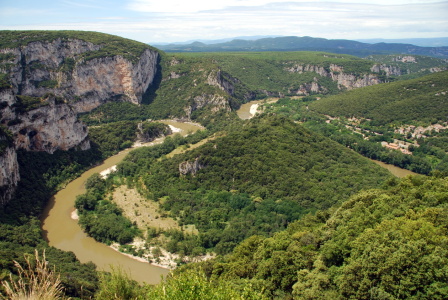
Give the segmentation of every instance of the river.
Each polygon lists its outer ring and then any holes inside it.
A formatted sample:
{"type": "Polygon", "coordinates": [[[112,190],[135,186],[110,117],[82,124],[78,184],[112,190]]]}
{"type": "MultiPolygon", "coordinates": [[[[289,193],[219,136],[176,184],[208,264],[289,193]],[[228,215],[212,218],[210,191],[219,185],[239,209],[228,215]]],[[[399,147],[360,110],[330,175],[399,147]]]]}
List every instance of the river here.
{"type": "MultiPolygon", "coordinates": [[[[166,276],[169,272],[169,270],[146,263],[137,260],[114,250],[110,247],[104,244],[98,242],[84,233],[76,221],[71,218],[71,215],[74,210],[74,203],[77,195],[85,193],[84,183],[92,174],[101,172],[119,163],[132,149],[127,149],[105,160],[102,164],[87,171],[78,178],[74,180],[52,197],[45,208],[42,218],[42,227],[45,238],[51,246],[67,251],[72,251],[80,261],[84,263],[91,261],[97,265],[98,269],[108,271],[111,266],[119,266],[125,271],[134,279],[138,281],[153,284],[160,282],[162,276],[166,276]]],[[[258,100],[244,104],[238,112],[239,118],[250,119],[254,115],[260,103],[266,102],[266,100],[258,100]]],[[[184,135],[203,128],[193,123],[183,123],[169,120],[163,122],[172,126],[173,131],[178,131],[175,129],[182,129],[181,134],[184,135]]],[[[416,173],[376,161],[374,162],[386,168],[393,174],[398,177],[402,177],[416,173]]],[[[162,142],[164,140],[159,138],[158,142],[162,142]]]]}
{"type": "MultiPolygon", "coordinates": [[[[244,104],[238,109],[237,113],[240,118],[245,120],[247,119],[251,119],[256,113],[260,104],[277,102],[279,98],[267,98],[269,99],[251,101],[244,104]]],[[[418,174],[408,170],[397,167],[393,165],[387,164],[380,161],[375,160],[371,160],[382,167],[386,169],[393,175],[400,178],[406,177],[408,175],[418,175],[418,174]]]]}
{"type": "MultiPolygon", "coordinates": [[[[101,172],[119,163],[132,149],[127,149],[105,160],[102,164],[87,171],[78,178],[69,183],[66,187],[53,196],[48,203],[41,218],[44,237],[50,245],[65,251],[72,251],[81,262],[85,263],[91,261],[96,264],[99,270],[109,271],[111,266],[116,266],[120,267],[130,275],[130,277],[138,281],[153,284],[160,282],[161,276],[165,276],[169,273],[168,269],[163,268],[152,265],[146,262],[142,262],[114,250],[108,246],[98,242],[84,233],[76,221],[71,218],[74,207],[76,196],[85,193],[84,183],[92,174],[101,172]]],[[[192,123],[185,123],[169,120],[163,122],[183,131],[179,132],[184,135],[203,128],[192,123]]],[[[163,139],[157,141],[161,143],[163,139]]]]}
{"type": "Polygon", "coordinates": [[[241,107],[237,110],[237,114],[239,118],[245,120],[250,119],[256,114],[260,104],[271,103],[273,103],[279,100],[279,98],[267,98],[267,99],[251,101],[241,105],[241,107]]]}
{"type": "Polygon", "coordinates": [[[383,162],[374,160],[370,160],[372,161],[386,169],[393,175],[397,177],[401,178],[405,177],[409,175],[418,175],[418,174],[409,170],[400,168],[393,165],[387,164],[383,162]]]}

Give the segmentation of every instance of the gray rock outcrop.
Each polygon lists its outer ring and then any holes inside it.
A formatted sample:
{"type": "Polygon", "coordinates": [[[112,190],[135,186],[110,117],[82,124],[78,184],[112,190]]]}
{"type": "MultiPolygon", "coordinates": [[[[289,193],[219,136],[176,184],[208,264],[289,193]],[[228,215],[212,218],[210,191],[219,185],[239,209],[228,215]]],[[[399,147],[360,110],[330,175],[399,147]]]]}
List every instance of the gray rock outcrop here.
{"type": "Polygon", "coordinates": [[[180,174],[186,176],[184,175],[190,174],[193,176],[195,176],[197,172],[205,167],[206,166],[202,165],[199,161],[199,158],[196,158],[193,162],[187,161],[183,162],[179,164],[179,172],[180,174]]]}
{"type": "Polygon", "coordinates": [[[3,54],[0,66],[0,73],[7,74],[10,87],[0,86],[0,123],[13,134],[13,146],[5,149],[0,154],[0,206],[10,200],[19,180],[16,150],[20,148],[30,151],[44,151],[51,153],[57,150],[67,150],[73,148],[85,150],[90,148],[87,127],[76,118],[79,112],[87,112],[108,101],[126,101],[136,104],[140,104],[143,95],[153,81],[157,68],[158,52],[149,48],[144,50],[138,58],[133,60],[117,55],[88,58],[82,54],[92,51],[99,51],[103,46],[77,39],[63,39],[59,38],[52,41],[35,41],[21,47],[0,49],[0,54],[3,54]]]}

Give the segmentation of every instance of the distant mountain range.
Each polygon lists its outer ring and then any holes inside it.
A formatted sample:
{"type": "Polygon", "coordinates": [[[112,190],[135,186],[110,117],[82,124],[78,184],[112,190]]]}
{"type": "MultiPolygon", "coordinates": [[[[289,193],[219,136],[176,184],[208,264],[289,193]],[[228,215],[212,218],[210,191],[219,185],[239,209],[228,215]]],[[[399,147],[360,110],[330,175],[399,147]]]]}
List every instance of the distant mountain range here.
{"type": "Polygon", "coordinates": [[[448,46],[448,37],[443,37],[439,38],[427,38],[393,39],[362,39],[356,40],[360,42],[373,44],[378,43],[393,43],[410,44],[423,47],[444,47],[448,46]]]}
{"type": "Polygon", "coordinates": [[[270,37],[253,40],[247,39],[234,39],[230,41],[214,43],[208,43],[196,41],[188,44],[179,44],[157,45],[158,48],[167,52],[214,52],[237,51],[323,51],[327,52],[349,54],[361,57],[376,54],[403,54],[422,55],[443,58],[448,58],[448,46],[434,47],[424,47],[411,44],[395,43],[387,43],[383,42],[377,43],[371,43],[348,40],[335,40],[320,38],[288,36],[290,37],[270,37]]]}

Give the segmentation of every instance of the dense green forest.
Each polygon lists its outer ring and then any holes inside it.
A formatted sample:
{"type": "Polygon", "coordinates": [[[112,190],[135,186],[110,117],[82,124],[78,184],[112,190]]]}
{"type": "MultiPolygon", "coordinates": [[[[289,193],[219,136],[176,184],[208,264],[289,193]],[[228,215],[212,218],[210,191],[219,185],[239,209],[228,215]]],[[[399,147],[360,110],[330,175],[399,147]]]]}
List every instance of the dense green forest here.
{"type": "MultiPolygon", "coordinates": [[[[447,126],[447,71],[424,76],[430,68],[445,67],[447,63],[433,58],[413,56],[416,63],[397,62],[397,56],[373,56],[363,59],[347,55],[318,52],[283,52],[159,54],[160,59],[155,79],[139,105],[123,102],[110,102],[78,117],[88,125],[92,149],[84,151],[29,152],[17,150],[21,179],[14,199],[0,208],[0,297],[7,299],[5,281],[19,282],[22,273],[15,261],[25,267],[36,248],[59,276],[64,296],[73,299],[445,299],[448,295],[447,181],[448,169],[448,131],[432,129],[418,136],[414,128],[434,125],[447,126]],[[149,286],[132,281],[123,270],[115,267],[111,273],[98,272],[93,263],[81,264],[73,254],[49,246],[44,240],[39,218],[48,199],[68,182],[109,156],[131,146],[139,134],[147,140],[170,133],[168,126],[152,120],[179,118],[201,122],[207,129],[184,137],[176,135],[166,138],[163,144],[133,150],[117,167],[117,171],[105,179],[96,174],[86,181],[87,193],[76,199],[81,225],[88,234],[104,243],[128,243],[136,237],[145,238],[146,245],[157,246],[179,255],[178,265],[185,263],[184,256],[217,255],[210,260],[181,266],[159,285],[149,286]],[[134,188],[149,201],[157,204],[162,215],[175,220],[181,229],[138,228],[112,200],[111,193],[119,186],[134,188]],[[333,81],[314,72],[291,72],[298,65],[313,65],[329,71],[332,65],[342,66],[345,72],[360,77],[371,72],[371,66],[379,63],[400,67],[405,75],[399,77],[376,73],[382,81],[396,81],[346,92],[333,81]],[[272,96],[283,97],[275,103],[264,104],[259,116],[247,121],[239,120],[235,112],[244,102],[272,96]],[[399,179],[357,153],[426,175],[399,179]],[[315,82],[320,85],[319,94],[291,98],[301,86],[315,82]],[[411,155],[381,147],[379,142],[408,142],[411,155]],[[197,147],[192,145],[201,141],[205,143],[197,147]],[[173,155],[174,149],[183,153],[173,155]]],[[[121,55],[135,62],[148,45],[100,33],[69,31],[0,31],[0,48],[23,46],[31,42],[78,38],[101,46],[99,50],[85,53],[76,58],[85,60],[112,55],[121,55]]],[[[52,94],[41,97],[18,95],[16,111],[23,112],[62,99],[52,94]]],[[[0,128],[0,154],[13,145],[12,133],[2,124],[0,128]]],[[[11,56],[0,54],[2,69],[7,70],[11,56]]],[[[0,89],[10,87],[6,76],[0,75],[0,89]]],[[[54,81],[39,82],[40,87],[53,88],[54,81]]],[[[75,60],[68,59],[63,67],[69,71],[75,60]]],[[[33,263],[29,272],[39,274],[40,270],[33,263]]],[[[134,254],[130,244],[122,248],[134,254]]],[[[1,101],[0,110],[8,105],[1,101]]]]}
{"type": "Polygon", "coordinates": [[[101,153],[103,158],[106,158],[120,151],[131,147],[137,139],[139,132],[141,137],[148,141],[152,140],[158,137],[166,135],[169,131],[168,125],[158,122],[153,122],[149,121],[141,122],[141,127],[139,130],[137,121],[118,121],[116,122],[108,123],[89,127],[89,137],[92,143],[92,147],[96,149],[101,153]]]}
{"type": "MultiPolygon", "coordinates": [[[[49,246],[42,237],[41,225],[38,218],[50,197],[67,182],[74,179],[87,169],[91,167],[100,159],[101,155],[96,149],[86,151],[57,151],[52,154],[41,152],[34,152],[18,151],[18,158],[20,169],[20,179],[14,200],[0,208],[0,280],[4,281],[12,274],[14,280],[18,280],[18,270],[14,264],[14,260],[23,265],[25,261],[24,253],[33,254],[36,248],[41,254],[45,250],[47,260],[56,270],[60,277],[66,295],[76,299],[90,299],[98,288],[99,280],[94,263],[80,264],[73,253],[63,251],[49,246]]],[[[4,293],[4,287],[0,286],[0,292],[4,293]]]]}
{"type": "Polygon", "coordinates": [[[324,98],[309,105],[311,109],[323,114],[327,114],[332,116],[361,117],[372,120],[373,125],[383,125],[392,123],[397,124],[411,124],[417,122],[434,124],[438,121],[447,121],[448,111],[448,106],[446,102],[448,98],[447,92],[448,72],[438,72],[424,77],[407,81],[403,81],[385,84],[353,90],[343,94],[324,98]]]}
{"type": "Polygon", "coordinates": [[[447,97],[447,71],[428,75],[420,78],[362,88],[337,95],[321,98],[310,96],[299,99],[284,98],[274,103],[264,105],[264,112],[282,115],[302,123],[305,127],[313,131],[318,132],[348,147],[369,158],[381,161],[422,174],[427,174],[438,171],[448,175],[448,158],[446,152],[446,130],[436,130],[436,126],[446,126],[447,97]],[[380,142],[386,142],[391,143],[398,140],[412,145],[408,147],[413,155],[405,154],[397,150],[392,150],[381,146],[380,142]],[[417,128],[429,128],[425,132],[419,133],[417,128]]]}
{"type": "Polygon", "coordinates": [[[254,236],[245,240],[229,255],[207,262],[186,266],[186,268],[201,268],[210,278],[225,280],[236,285],[247,280],[270,297],[306,299],[445,299],[448,295],[448,254],[446,228],[448,187],[446,178],[416,176],[400,180],[392,179],[381,189],[365,190],[349,198],[339,208],[322,211],[314,215],[309,215],[289,225],[287,229],[269,238],[254,236]]]}
{"type": "MultiPolygon", "coordinates": [[[[158,231],[170,237],[170,243],[162,245],[171,252],[181,252],[186,255],[203,253],[208,249],[221,254],[229,253],[241,240],[254,234],[271,235],[275,232],[283,229],[291,222],[310,212],[331,207],[362,188],[377,186],[389,176],[388,172],[351,151],[330,140],[314,134],[285,118],[270,116],[251,120],[240,128],[228,130],[222,137],[218,137],[198,148],[169,159],[159,157],[172,151],[175,147],[184,143],[180,138],[167,140],[159,146],[134,150],[118,166],[117,174],[123,177],[122,181],[135,186],[151,201],[158,201],[166,212],[178,221],[180,225],[194,225],[200,231],[198,236],[158,231]],[[187,170],[182,172],[182,165],[187,170]]],[[[96,214],[100,213],[93,203],[103,203],[105,196],[96,196],[91,192],[78,200],[82,209],[90,206],[89,210],[97,210],[96,214]]],[[[104,221],[92,218],[100,223],[104,221]]]]}

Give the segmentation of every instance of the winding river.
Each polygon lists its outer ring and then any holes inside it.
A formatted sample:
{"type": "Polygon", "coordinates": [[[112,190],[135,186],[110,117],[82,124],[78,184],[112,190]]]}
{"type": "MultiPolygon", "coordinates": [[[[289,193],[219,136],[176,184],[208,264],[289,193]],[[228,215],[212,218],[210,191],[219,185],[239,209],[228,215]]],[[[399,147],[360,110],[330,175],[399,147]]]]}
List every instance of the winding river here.
{"type": "MultiPolygon", "coordinates": [[[[67,251],[72,251],[80,261],[84,263],[91,261],[97,265],[98,269],[108,271],[113,266],[121,267],[125,271],[134,279],[138,281],[153,284],[160,282],[161,276],[165,276],[169,273],[168,269],[163,268],[152,265],[146,262],[142,262],[116,251],[104,244],[98,242],[84,233],[78,224],[76,220],[72,220],[71,215],[74,210],[74,203],[77,195],[85,193],[84,183],[92,174],[101,172],[119,163],[132,149],[127,149],[105,160],[102,164],[87,171],[78,178],[69,183],[66,187],[53,196],[48,203],[41,218],[44,237],[51,246],[67,251]]],[[[185,123],[169,120],[163,122],[172,126],[171,128],[183,130],[179,133],[186,135],[203,127],[190,123],[185,123]]],[[[164,139],[158,139],[157,141],[149,144],[161,143],[164,139]]]]}
{"type": "MultiPolygon", "coordinates": [[[[238,116],[242,119],[249,119],[253,117],[256,113],[260,104],[276,102],[279,98],[270,98],[268,99],[251,101],[244,104],[240,107],[237,112],[238,116]]],[[[393,165],[387,164],[380,161],[370,159],[375,163],[386,169],[393,175],[397,177],[401,178],[405,177],[409,175],[418,175],[418,174],[408,170],[397,167],[393,165]]]]}
{"type": "MultiPolygon", "coordinates": [[[[97,265],[98,269],[108,271],[113,266],[119,266],[125,271],[134,279],[138,281],[153,284],[160,282],[161,278],[169,273],[169,270],[149,264],[135,259],[114,250],[110,247],[104,244],[98,242],[84,233],[78,224],[76,220],[72,219],[71,215],[74,210],[74,203],[77,195],[85,193],[84,183],[92,174],[101,172],[112,167],[121,161],[131,149],[127,149],[105,160],[102,164],[87,171],[78,178],[69,183],[65,188],[61,190],[51,198],[45,209],[41,219],[44,236],[51,246],[67,251],[72,251],[80,261],[84,263],[91,261],[97,265]]],[[[181,130],[184,135],[202,128],[196,124],[179,122],[171,120],[162,122],[170,125],[174,132],[181,130]]],[[[267,100],[255,101],[244,104],[237,113],[243,119],[250,119],[255,113],[259,104],[267,100]]],[[[374,162],[386,168],[393,174],[398,177],[402,177],[415,173],[376,161],[374,162]]],[[[150,144],[161,143],[164,139],[160,139],[150,144]]]]}

